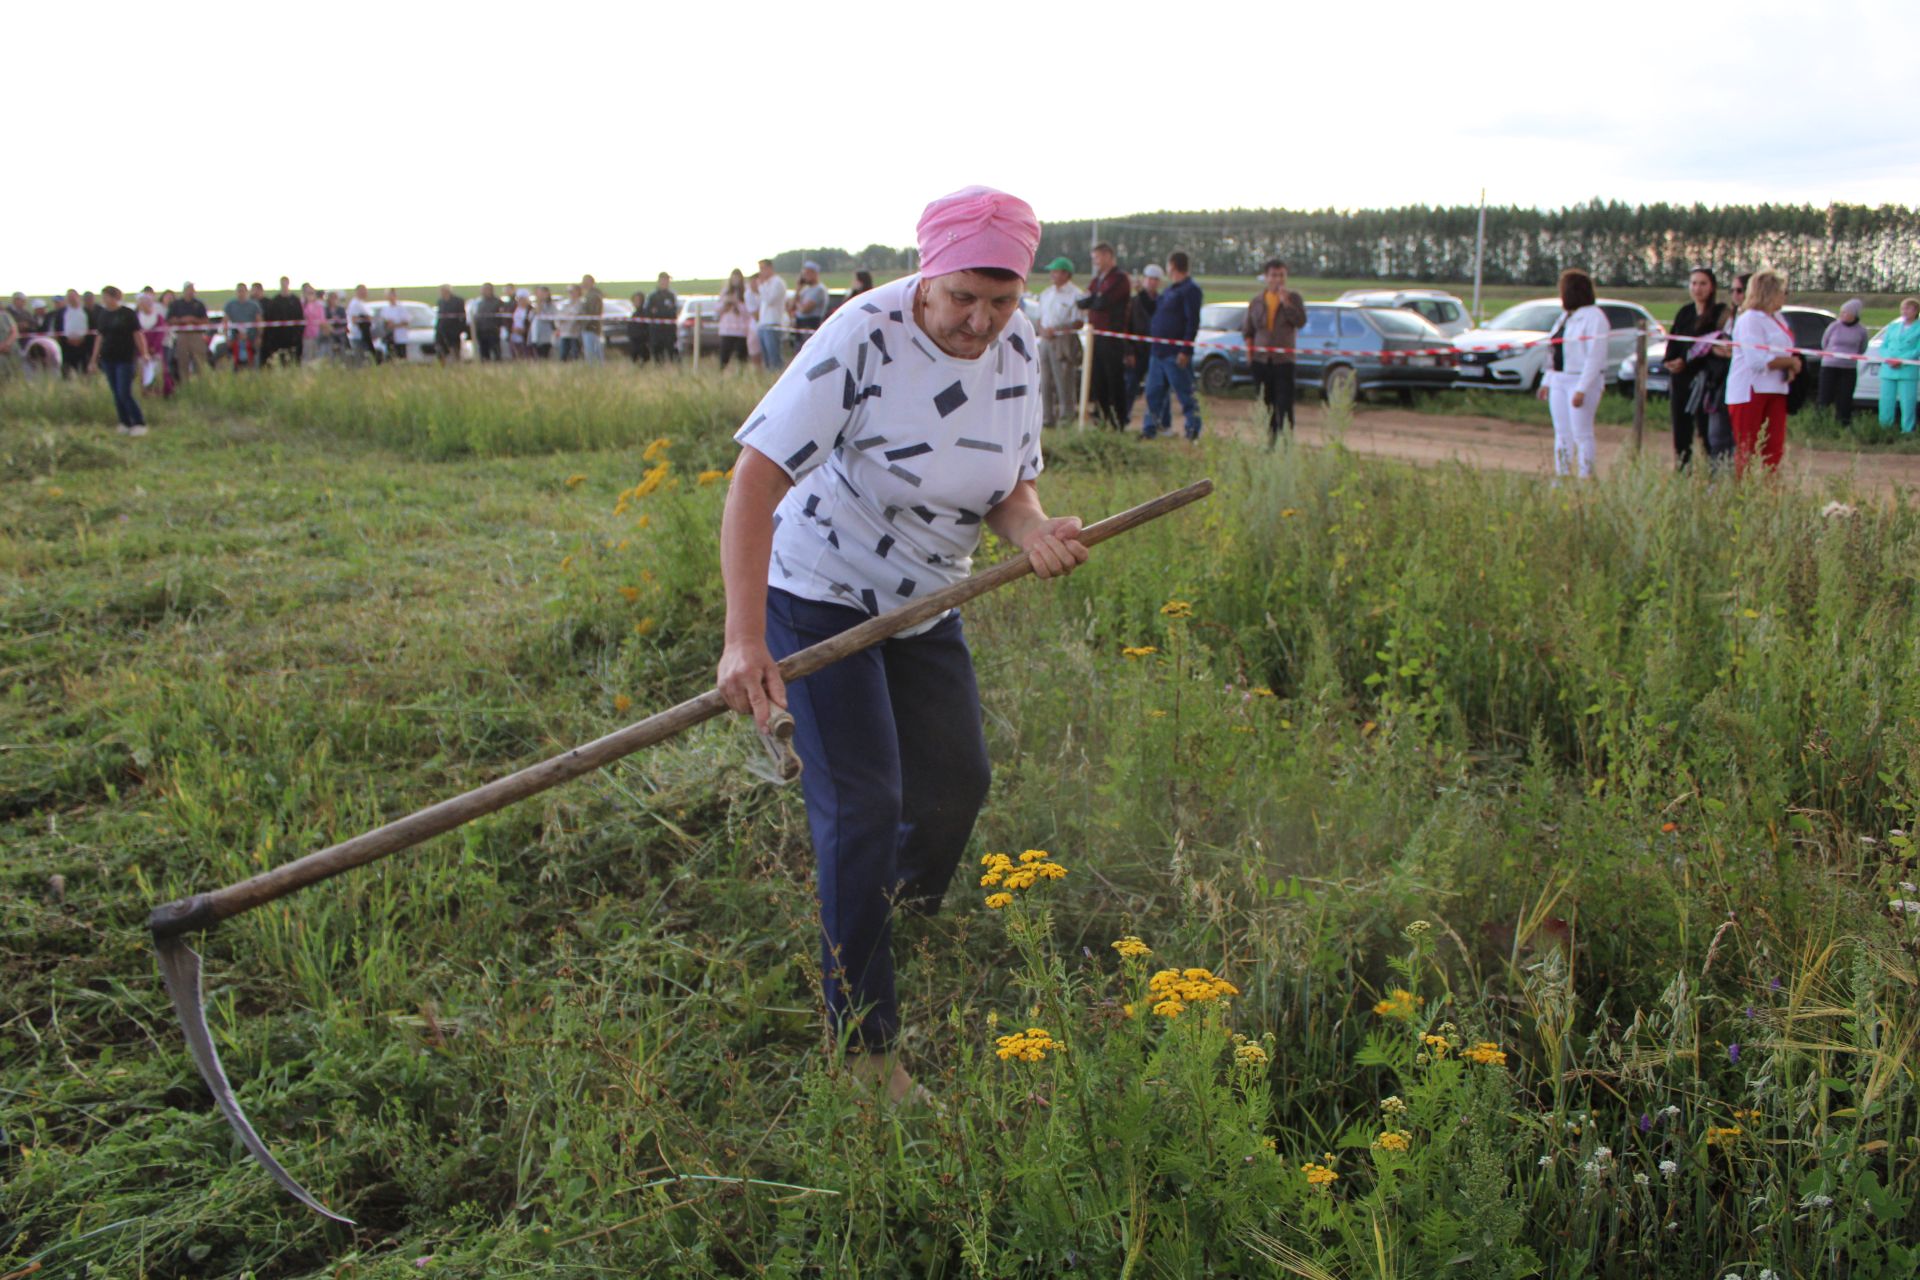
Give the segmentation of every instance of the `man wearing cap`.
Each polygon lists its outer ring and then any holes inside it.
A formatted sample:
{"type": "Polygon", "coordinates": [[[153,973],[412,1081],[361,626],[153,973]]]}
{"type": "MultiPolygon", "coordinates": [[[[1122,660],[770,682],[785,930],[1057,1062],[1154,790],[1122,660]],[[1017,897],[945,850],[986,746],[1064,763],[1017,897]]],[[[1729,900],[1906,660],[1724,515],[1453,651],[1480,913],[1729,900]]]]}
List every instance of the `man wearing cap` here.
{"type": "Polygon", "coordinates": [[[1126,273],[1117,267],[1117,258],[1112,246],[1104,241],[1095,245],[1091,253],[1095,272],[1086,294],[1076,301],[1094,332],[1090,395],[1096,416],[1109,428],[1120,429],[1126,424],[1126,399],[1123,335],[1126,331],[1131,283],[1126,273]]]}
{"type": "Polygon", "coordinates": [[[1072,282],[1073,262],[1061,255],[1048,263],[1051,284],[1039,294],[1039,332],[1042,356],[1042,418],[1044,425],[1051,426],[1067,417],[1077,417],[1078,405],[1080,342],[1076,332],[1083,326],[1082,314],[1076,305],[1083,294],[1072,282]]]}
{"type": "Polygon", "coordinates": [[[828,292],[820,282],[818,265],[810,260],[803,263],[798,285],[788,305],[793,325],[800,331],[796,336],[796,344],[804,343],[812,332],[818,329],[827,316],[829,297],[828,292]]]}
{"type": "Polygon", "coordinates": [[[791,710],[817,869],[824,992],[831,1030],[855,1071],[901,1101],[915,1088],[894,1054],[900,1022],[891,945],[893,909],[937,910],[987,794],[989,769],[975,677],[958,612],[943,615],[785,687],[776,661],[969,574],[982,526],[1030,554],[1039,577],[1063,575],[1087,558],[1077,518],[1047,516],[1034,484],[1042,468],[1035,335],[1020,307],[1040,228],[1026,201],[985,187],[971,187],[928,204],[918,225],[921,271],[859,295],[830,316],[734,437],[741,445],[720,535],[727,610],[718,684],[729,705],[764,724],[771,706],[791,710]]]}

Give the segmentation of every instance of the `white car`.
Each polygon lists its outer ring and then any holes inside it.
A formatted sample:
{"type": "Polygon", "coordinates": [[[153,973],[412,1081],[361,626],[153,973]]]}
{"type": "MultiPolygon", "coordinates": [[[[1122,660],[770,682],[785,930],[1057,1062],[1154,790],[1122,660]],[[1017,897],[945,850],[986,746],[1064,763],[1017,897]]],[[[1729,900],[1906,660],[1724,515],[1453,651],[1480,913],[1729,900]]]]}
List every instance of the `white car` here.
{"type": "Polygon", "coordinates": [[[1338,301],[1355,303],[1367,307],[1411,310],[1423,317],[1450,340],[1474,327],[1466,305],[1459,297],[1443,291],[1423,289],[1390,290],[1370,289],[1354,289],[1342,293],[1338,301]]]}
{"type": "MultiPolygon", "coordinates": [[[[1544,371],[1550,367],[1552,348],[1544,342],[1559,321],[1562,311],[1558,298],[1542,298],[1519,303],[1500,313],[1483,328],[1470,330],[1452,339],[1460,356],[1455,386],[1531,391],[1539,387],[1544,371]]],[[[1647,323],[1649,345],[1666,342],[1666,330],[1645,308],[1633,303],[1603,298],[1597,301],[1610,322],[1607,365],[1610,382],[1621,361],[1634,353],[1639,323],[1647,323]]]]}

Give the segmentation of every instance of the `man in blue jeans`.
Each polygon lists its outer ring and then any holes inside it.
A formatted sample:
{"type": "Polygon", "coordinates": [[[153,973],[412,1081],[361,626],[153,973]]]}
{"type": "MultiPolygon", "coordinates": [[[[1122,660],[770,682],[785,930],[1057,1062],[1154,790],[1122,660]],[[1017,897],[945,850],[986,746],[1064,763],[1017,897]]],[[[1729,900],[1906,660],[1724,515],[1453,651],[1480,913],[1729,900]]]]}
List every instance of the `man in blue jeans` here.
{"type": "MultiPolygon", "coordinates": [[[[1142,438],[1153,440],[1161,429],[1172,429],[1168,392],[1170,386],[1184,413],[1186,438],[1197,442],[1203,424],[1192,380],[1192,350],[1190,346],[1154,345],[1145,382],[1146,410],[1142,438]]],[[[1154,310],[1151,325],[1151,336],[1190,344],[1197,335],[1203,292],[1189,277],[1189,255],[1177,250],[1169,255],[1166,267],[1168,283],[1154,310]]]]}

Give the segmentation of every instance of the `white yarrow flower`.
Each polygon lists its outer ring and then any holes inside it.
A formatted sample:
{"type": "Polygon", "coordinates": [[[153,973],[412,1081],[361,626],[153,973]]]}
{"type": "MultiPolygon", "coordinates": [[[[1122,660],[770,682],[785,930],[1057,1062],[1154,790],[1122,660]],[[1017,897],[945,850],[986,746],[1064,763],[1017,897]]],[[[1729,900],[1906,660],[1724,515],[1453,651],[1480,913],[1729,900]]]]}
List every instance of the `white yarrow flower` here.
{"type": "Polygon", "coordinates": [[[1634,1181],[1637,1185],[1646,1186],[1650,1184],[1650,1178],[1645,1172],[1636,1172],[1634,1175],[1634,1181]]]}
{"type": "Polygon", "coordinates": [[[1678,1117],[1682,1110],[1676,1105],[1669,1105],[1661,1110],[1660,1114],[1665,1118],[1670,1119],[1678,1117]]]}
{"type": "Polygon", "coordinates": [[[1662,1159],[1658,1165],[1658,1170],[1664,1177],[1671,1178],[1678,1172],[1678,1166],[1676,1162],[1670,1159],[1662,1159]]]}
{"type": "Polygon", "coordinates": [[[1896,898],[1891,900],[1889,904],[1891,909],[1911,915],[1920,915],[1920,901],[1896,898]]]}

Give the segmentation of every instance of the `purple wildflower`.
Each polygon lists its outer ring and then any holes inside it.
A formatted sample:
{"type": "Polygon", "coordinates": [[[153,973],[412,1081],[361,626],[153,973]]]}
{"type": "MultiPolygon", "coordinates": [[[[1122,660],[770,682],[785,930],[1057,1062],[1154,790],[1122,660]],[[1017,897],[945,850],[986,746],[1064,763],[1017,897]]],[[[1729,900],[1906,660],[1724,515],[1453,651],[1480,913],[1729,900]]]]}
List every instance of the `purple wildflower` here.
{"type": "Polygon", "coordinates": [[[1653,1126],[1653,1122],[1651,1116],[1646,1113],[1642,1113],[1639,1118],[1638,1125],[1639,1131],[1642,1133],[1650,1132],[1653,1126]]]}
{"type": "Polygon", "coordinates": [[[1782,983],[1777,976],[1770,979],[1768,984],[1771,991],[1777,992],[1782,989],[1782,983]]]}
{"type": "Polygon", "coordinates": [[[1737,1041],[1727,1046],[1730,1063],[1735,1064],[1739,1063],[1741,1051],[1741,1046],[1737,1041]]]}

